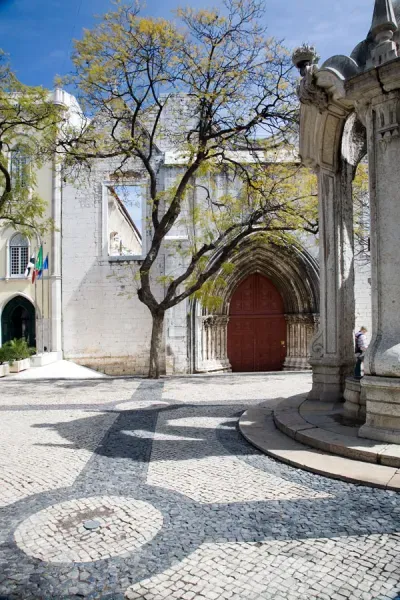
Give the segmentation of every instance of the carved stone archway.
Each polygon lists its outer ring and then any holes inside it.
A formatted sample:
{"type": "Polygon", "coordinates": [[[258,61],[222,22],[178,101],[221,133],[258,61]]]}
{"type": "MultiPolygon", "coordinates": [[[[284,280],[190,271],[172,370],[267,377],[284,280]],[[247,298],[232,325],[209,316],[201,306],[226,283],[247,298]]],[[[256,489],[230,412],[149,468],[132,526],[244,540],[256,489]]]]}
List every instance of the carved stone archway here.
{"type": "Polygon", "coordinates": [[[336,61],[328,60],[319,71],[309,54],[308,66],[305,60],[308,49],[304,47],[294,54],[294,60],[303,75],[299,88],[301,103],[300,150],[302,162],[317,173],[319,185],[320,288],[321,296],[320,327],[313,342],[310,362],[313,369],[313,387],[309,398],[336,401],[343,397],[346,377],[354,370],[354,344],[353,337],[355,314],[354,279],[353,203],[352,182],[359,162],[366,152],[366,131],[354,108],[354,103],[346,98],[344,84],[345,78],[354,76],[358,67],[352,59],[344,57],[336,57],[336,61]],[[337,73],[337,60],[341,63],[342,75],[337,73]]]}
{"type": "Polygon", "coordinates": [[[285,370],[297,370],[309,368],[309,346],[314,335],[319,314],[319,279],[317,262],[305,251],[294,247],[289,249],[280,246],[268,245],[258,238],[251,238],[242,244],[232,261],[234,268],[230,275],[225,276],[225,285],[215,285],[214,293],[222,299],[219,309],[212,312],[205,310],[197,303],[193,304],[192,333],[192,346],[195,350],[192,369],[196,372],[226,371],[231,370],[227,354],[227,327],[229,319],[229,305],[233,294],[239,284],[252,273],[259,273],[270,279],[283,297],[287,327],[287,356],[284,366],[285,370]]]}
{"type": "Polygon", "coordinates": [[[345,376],[351,373],[354,362],[352,333],[354,322],[354,289],[351,179],[360,145],[354,136],[348,141],[346,135],[346,125],[354,133],[351,122],[356,123],[354,112],[365,127],[368,153],[371,232],[370,239],[371,259],[372,339],[365,356],[365,375],[361,384],[361,393],[366,405],[366,422],[359,431],[360,436],[386,442],[400,443],[400,237],[400,172],[398,166],[400,147],[400,0],[375,0],[371,27],[365,39],[355,47],[350,57],[335,55],[318,68],[315,48],[305,45],[295,51],[293,60],[302,77],[298,92],[301,103],[300,152],[303,162],[317,170],[319,181],[321,293],[321,327],[314,344],[312,398],[323,400],[339,400],[343,395],[345,376]]]}

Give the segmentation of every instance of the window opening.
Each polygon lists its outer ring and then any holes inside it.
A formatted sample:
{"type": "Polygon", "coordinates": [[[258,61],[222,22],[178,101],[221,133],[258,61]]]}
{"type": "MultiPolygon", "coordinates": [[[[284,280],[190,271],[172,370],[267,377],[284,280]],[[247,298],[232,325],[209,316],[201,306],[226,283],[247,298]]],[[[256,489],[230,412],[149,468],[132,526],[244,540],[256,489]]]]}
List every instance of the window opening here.
{"type": "Polygon", "coordinates": [[[25,148],[20,145],[14,147],[11,151],[10,171],[12,184],[13,188],[26,187],[27,183],[28,175],[29,162],[28,155],[25,148]]]}
{"type": "Polygon", "coordinates": [[[144,217],[145,185],[136,185],[108,186],[108,224],[109,256],[143,256],[144,217]]]}
{"type": "Polygon", "coordinates": [[[10,276],[17,276],[24,275],[26,267],[28,263],[29,259],[29,243],[27,239],[19,233],[13,236],[10,242],[10,276]]]}

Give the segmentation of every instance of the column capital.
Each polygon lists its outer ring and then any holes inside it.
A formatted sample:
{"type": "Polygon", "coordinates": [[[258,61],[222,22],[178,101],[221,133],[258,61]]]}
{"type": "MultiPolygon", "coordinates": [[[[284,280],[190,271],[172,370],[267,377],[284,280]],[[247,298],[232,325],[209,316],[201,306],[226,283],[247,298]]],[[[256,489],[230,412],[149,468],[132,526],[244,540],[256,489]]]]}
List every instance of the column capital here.
{"type": "Polygon", "coordinates": [[[306,324],[315,325],[318,318],[318,321],[320,316],[312,313],[304,313],[300,314],[285,314],[285,320],[290,324],[306,324]]]}

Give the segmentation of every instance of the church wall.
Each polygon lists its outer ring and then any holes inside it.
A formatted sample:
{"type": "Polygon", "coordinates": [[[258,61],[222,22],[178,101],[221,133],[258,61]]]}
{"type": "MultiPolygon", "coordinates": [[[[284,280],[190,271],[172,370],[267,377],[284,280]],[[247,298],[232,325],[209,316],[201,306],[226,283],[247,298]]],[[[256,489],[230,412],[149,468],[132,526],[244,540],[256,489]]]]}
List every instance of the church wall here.
{"type": "Polygon", "coordinates": [[[148,368],[151,327],[151,317],[147,307],[137,299],[134,277],[140,263],[136,260],[122,260],[104,255],[102,232],[102,182],[107,181],[107,174],[100,171],[91,175],[90,183],[79,187],[66,186],[63,191],[63,241],[62,262],[63,284],[63,328],[64,356],[84,365],[115,375],[130,374],[145,374],[148,368]]]}

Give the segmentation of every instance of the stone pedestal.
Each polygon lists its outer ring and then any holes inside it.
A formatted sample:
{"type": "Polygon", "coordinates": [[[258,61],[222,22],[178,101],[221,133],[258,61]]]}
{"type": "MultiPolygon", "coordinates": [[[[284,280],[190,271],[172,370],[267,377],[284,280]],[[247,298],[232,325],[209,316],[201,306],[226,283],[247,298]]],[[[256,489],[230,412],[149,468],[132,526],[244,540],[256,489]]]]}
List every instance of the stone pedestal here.
{"type": "Polygon", "coordinates": [[[362,381],[362,389],[365,393],[367,406],[366,419],[366,423],[360,428],[359,433],[360,437],[393,443],[400,444],[400,378],[366,376],[362,381]]]}
{"type": "Polygon", "coordinates": [[[365,394],[362,393],[361,380],[353,377],[346,378],[344,396],[345,400],[344,411],[344,416],[354,419],[360,419],[365,420],[366,412],[366,405],[365,394]]]}
{"type": "Polygon", "coordinates": [[[344,391],[346,378],[351,370],[351,365],[342,365],[328,364],[311,360],[310,362],[312,366],[313,374],[313,387],[307,398],[311,400],[319,400],[327,402],[336,402],[342,398],[344,391]]]}

